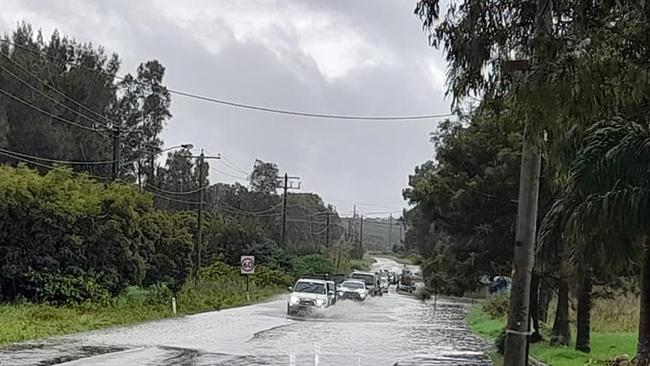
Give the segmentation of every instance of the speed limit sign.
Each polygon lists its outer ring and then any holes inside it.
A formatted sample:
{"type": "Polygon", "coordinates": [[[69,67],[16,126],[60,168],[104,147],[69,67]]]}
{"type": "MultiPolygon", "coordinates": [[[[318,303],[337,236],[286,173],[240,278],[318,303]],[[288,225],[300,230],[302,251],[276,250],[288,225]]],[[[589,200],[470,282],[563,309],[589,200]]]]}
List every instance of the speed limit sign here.
{"type": "Polygon", "coordinates": [[[253,274],[255,271],[255,260],[254,256],[241,256],[240,262],[241,264],[241,274],[253,274]]]}

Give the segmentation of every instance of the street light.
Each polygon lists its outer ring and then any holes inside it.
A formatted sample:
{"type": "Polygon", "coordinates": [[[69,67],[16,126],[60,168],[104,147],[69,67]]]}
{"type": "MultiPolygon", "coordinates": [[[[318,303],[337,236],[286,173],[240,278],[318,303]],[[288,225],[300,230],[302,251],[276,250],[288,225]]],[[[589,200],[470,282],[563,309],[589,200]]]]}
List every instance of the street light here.
{"type": "Polygon", "coordinates": [[[166,148],[160,151],[160,153],[166,152],[172,150],[180,148],[190,150],[194,148],[194,145],[190,143],[186,143],[188,144],[182,144],[166,148]]]}

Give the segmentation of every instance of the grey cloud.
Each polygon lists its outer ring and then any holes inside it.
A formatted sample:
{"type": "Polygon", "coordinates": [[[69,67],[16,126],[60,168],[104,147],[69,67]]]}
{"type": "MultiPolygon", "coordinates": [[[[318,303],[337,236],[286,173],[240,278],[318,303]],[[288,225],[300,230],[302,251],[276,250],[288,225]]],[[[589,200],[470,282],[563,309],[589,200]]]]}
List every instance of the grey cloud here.
{"type": "MultiPolygon", "coordinates": [[[[167,83],[170,87],[242,102],[299,110],[345,114],[383,115],[444,113],[449,110],[448,104],[429,81],[425,61],[432,54],[443,64],[439,56],[427,46],[419,21],[412,13],[414,4],[397,1],[299,1],[306,7],[325,12],[354,25],[369,41],[386,48],[394,57],[393,62],[353,69],[342,78],[327,80],[320,74],[316,61],[299,48],[297,36],[280,27],[272,28],[271,38],[285,46],[280,57],[261,41],[237,42],[225,24],[214,23],[210,28],[223,43],[218,52],[211,52],[193,35],[131,1],[122,0],[115,3],[96,2],[96,12],[119,26],[100,33],[109,38],[98,39],[94,30],[71,26],[76,38],[98,44],[119,45],[117,51],[124,61],[125,71],[134,70],[138,63],[156,57],[167,67],[167,83]]],[[[297,118],[234,109],[173,96],[172,118],[163,137],[169,145],[189,141],[212,152],[222,152],[247,170],[256,158],[277,162],[282,169],[302,177],[305,189],[348,201],[375,202],[402,207],[401,192],[413,167],[432,157],[432,147],[428,142],[428,133],[435,128],[435,121],[404,122],[358,122],[297,118]]],[[[62,22],[61,29],[66,30],[65,5],[45,9],[41,3],[39,17],[62,22]]],[[[233,181],[228,177],[210,174],[211,181],[233,181]]],[[[39,18],[26,20],[38,26],[39,18]]],[[[348,207],[338,204],[339,209],[347,211],[348,207]]]]}

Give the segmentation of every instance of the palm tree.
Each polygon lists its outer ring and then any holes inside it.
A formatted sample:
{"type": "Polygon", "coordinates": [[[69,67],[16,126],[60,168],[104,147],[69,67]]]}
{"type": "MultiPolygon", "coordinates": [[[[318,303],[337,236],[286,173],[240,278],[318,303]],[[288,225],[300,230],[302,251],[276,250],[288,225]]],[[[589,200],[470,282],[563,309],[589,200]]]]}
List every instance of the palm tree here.
{"type": "MultiPolygon", "coordinates": [[[[644,124],[617,117],[598,123],[588,129],[583,146],[578,152],[571,168],[567,188],[567,195],[561,211],[562,220],[558,220],[566,233],[574,238],[579,238],[573,253],[586,253],[592,251],[594,245],[608,254],[604,257],[612,262],[628,260],[634,254],[642,254],[641,298],[640,303],[639,336],[637,351],[637,365],[650,366],[650,220],[645,216],[650,210],[650,140],[650,125],[644,124]],[[586,240],[596,236],[599,240],[586,240]]],[[[590,299],[585,299],[586,303],[578,307],[587,310],[590,306],[590,299]]],[[[582,281],[581,286],[585,292],[589,287],[588,282],[582,281]]],[[[588,318],[582,319],[583,325],[588,327],[588,318]]]]}

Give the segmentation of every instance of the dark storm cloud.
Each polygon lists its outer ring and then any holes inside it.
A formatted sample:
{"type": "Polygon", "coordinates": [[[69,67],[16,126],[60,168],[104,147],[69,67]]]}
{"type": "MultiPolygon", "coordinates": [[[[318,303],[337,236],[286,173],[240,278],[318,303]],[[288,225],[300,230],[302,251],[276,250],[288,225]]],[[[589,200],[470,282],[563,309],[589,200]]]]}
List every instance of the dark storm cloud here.
{"type": "MultiPolygon", "coordinates": [[[[450,109],[444,99],[440,79],[442,60],[426,43],[419,20],[412,14],[414,3],[399,1],[316,1],[260,2],[260,12],[237,17],[238,2],[207,2],[205,16],[198,16],[177,3],[121,2],[13,2],[0,17],[3,30],[12,30],[16,22],[23,19],[48,32],[54,27],[83,41],[92,41],[120,54],[126,72],[134,70],[139,62],[153,58],[159,59],[167,68],[167,85],[173,88],[248,103],[298,110],[340,114],[391,115],[445,113],[450,109]],[[269,23],[259,35],[254,29],[243,36],[239,25],[257,24],[263,21],[269,23]],[[314,29],[292,26],[304,15],[305,19],[315,19],[314,29]],[[270,6],[291,8],[292,14],[264,12],[270,6]],[[175,8],[167,12],[159,11],[171,3],[175,8]],[[342,49],[333,48],[340,42],[342,49]]],[[[248,170],[256,158],[277,162],[281,169],[302,177],[304,189],[321,193],[324,197],[402,207],[401,192],[413,167],[432,157],[432,147],[428,142],[428,133],[435,128],[436,121],[402,122],[356,122],[299,118],[234,109],[174,96],[172,106],[173,118],[168,125],[164,137],[167,144],[191,142],[214,153],[221,152],[248,170]]],[[[212,172],[211,181],[229,181],[233,179],[212,172]]],[[[350,204],[336,203],[340,210],[348,211],[350,204]]]]}

